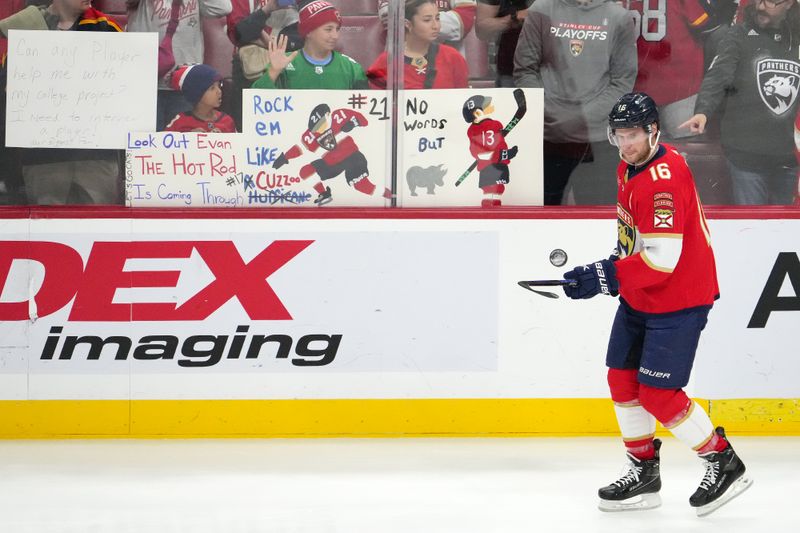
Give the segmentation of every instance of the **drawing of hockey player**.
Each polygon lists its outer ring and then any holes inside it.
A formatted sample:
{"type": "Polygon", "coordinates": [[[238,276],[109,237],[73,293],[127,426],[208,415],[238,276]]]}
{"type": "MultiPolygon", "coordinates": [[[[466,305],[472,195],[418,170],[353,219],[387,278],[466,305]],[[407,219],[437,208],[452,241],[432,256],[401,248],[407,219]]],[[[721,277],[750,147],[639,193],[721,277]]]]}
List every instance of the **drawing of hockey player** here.
{"type": "Polygon", "coordinates": [[[524,116],[527,110],[526,99],[522,89],[514,89],[513,94],[517,107],[514,115],[504,128],[500,122],[489,117],[495,110],[491,97],[478,95],[471,96],[464,104],[462,108],[463,119],[470,125],[467,131],[470,152],[475,160],[455,182],[456,186],[460,185],[477,166],[479,172],[479,188],[483,191],[484,197],[481,203],[481,207],[497,207],[501,205],[501,197],[510,178],[508,164],[516,155],[518,150],[517,145],[509,149],[505,138],[524,116]]]}
{"type": "MultiPolygon", "coordinates": [[[[325,185],[324,181],[334,178],[343,173],[348,184],[363,194],[372,195],[377,187],[369,180],[368,162],[350,135],[345,135],[357,127],[364,127],[369,123],[362,114],[354,110],[343,108],[332,111],[327,104],[319,104],[311,112],[308,122],[308,128],[302,136],[302,144],[307,151],[314,152],[321,148],[326,152],[322,157],[303,166],[300,170],[300,177],[305,180],[315,174],[319,176],[320,181],[313,186],[319,195],[314,202],[320,206],[332,202],[332,192],[330,187],[325,185]]],[[[303,154],[303,150],[299,145],[295,145],[281,154],[272,164],[277,169],[303,154]]]]}

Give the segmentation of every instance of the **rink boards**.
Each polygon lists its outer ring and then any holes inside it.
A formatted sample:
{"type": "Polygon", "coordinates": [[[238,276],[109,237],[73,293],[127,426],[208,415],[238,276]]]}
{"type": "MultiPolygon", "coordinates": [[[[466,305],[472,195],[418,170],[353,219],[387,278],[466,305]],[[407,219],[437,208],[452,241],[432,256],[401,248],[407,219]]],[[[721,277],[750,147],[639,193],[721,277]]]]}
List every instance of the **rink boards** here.
{"type": "MultiPolygon", "coordinates": [[[[614,434],[617,430],[605,380],[605,347],[617,301],[603,296],[581,302],[544,298],[518,288],[516,280],[560,277],[565,268],[607,256],[615,243],[616,223],[611,210],[504,209],[499,213],[471,210],[337,210],[314,216],[288,211],[253,214],[212,213],[104,211],[5,211],[0,220],[0,435],[11,437],[46,436],[251,436],[561,434],[614,434]],[[551,266],[548,255],[557,247],[569,254],[568,267],[551,266]]],[[[722,296],[711,313],[688,389],[730,431],[764,434],[800,434],[798,409],[800,364],[792,334],[800,323],[800,217],[791,211],[762,212],[758,217],[730,210],[709,213],[722,296]]]]}

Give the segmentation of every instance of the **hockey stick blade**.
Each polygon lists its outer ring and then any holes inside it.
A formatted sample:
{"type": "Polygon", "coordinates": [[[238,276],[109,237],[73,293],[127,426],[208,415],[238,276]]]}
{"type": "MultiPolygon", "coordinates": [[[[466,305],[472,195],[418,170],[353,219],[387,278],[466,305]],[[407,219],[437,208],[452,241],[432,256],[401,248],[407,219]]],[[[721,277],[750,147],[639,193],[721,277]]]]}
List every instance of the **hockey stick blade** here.
{"type": "Polygon", "coordinates": [[[578,283],[573,280],[567,280],[561,279],[559,280],[542,280],[518,281],[518,285],[530,291],[545,297],[556,299],[559,298],[558,294],[547,291],[535,289],[532,287],[545,286],[564,286],[568,285],[573,286],[578,283]]]}

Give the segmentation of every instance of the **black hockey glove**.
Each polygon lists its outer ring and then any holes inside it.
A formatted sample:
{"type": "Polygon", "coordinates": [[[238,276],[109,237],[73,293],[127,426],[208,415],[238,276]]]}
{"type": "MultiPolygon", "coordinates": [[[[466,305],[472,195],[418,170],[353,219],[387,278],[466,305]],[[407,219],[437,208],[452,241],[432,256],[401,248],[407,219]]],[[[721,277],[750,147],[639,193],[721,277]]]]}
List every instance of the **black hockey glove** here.
{"type": "Polygon", "coordinates": [[[282,153],[274,160],[273,164],[273,168],[278,169],[288,163],[288,159],[284,153],[282,153]]]}
{"type": "Polygon", "coordinates": [[[564,274],[564,279],[575,280],[578,284],[573,286],[567,285],[563,286],[564,292],[569,298],[576,299],[587,299],[601,293],[611,296],[618,294],[619,284],[616,278],[616,268],[613,262],[606,259],[603,259],[588,265],[580,266],[564,274]]]}
{"type": "Polygon", "coordinates": [[[358,124],[357,120],[355,117],[351,117],[350,119],[343,123],[341,130],[346,133],[352,131],[358,124]]]}
{"type": "Polygon", "coordinates": [[[518,146],[513,146],[512,148],[504,150],[501,151],[501,161],[505,161],[513,159],[517,154],[518,150],[518,146]]]}

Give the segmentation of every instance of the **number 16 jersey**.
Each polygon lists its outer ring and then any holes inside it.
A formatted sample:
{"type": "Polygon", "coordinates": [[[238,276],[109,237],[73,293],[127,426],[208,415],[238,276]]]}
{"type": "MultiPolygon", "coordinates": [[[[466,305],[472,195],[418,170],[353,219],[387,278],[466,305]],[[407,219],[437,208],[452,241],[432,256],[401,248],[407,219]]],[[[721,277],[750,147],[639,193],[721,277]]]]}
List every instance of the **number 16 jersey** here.
{"type": "Polygon", "coordinates": [[[719,294],[714,255],[706,220],[695,186],[692,174],[683,157],[672,147],[661,143],[653,158],[641,168],[621,162],[617,170],[618,196],[618,249],[621,257],[615,264],[620,287],[620,295],[633,310],[645,313],[668,313],[701,306],[711,306],[719,294]]]}

